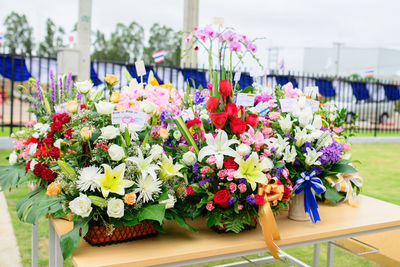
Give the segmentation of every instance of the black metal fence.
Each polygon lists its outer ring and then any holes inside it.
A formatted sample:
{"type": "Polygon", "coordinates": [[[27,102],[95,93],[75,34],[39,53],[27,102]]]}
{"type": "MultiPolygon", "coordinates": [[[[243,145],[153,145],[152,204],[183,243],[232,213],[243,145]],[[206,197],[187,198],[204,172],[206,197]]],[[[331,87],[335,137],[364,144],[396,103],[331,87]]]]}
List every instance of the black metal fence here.
{"type": "MultiPolygon", "coordinates": [[[[279,84],[283,85],[289,82],[296,88],[304,88],[308,86],[318,86],[322,101],[329,103],[335,103],[339,108],[343,107],[347,109],[347,118],[350,127],[352,119],[357,117],[355,123],[362,135],[400,135],[400,124],[399,111],[400,105],[399,82],[382,80],[367,81],[363,79],[352,79],[344,77],[335,77],[323,75],[288,72],[283,73],[277,72],[272,72],[259,76],[250,74],[244,70],[238,83],[243,88],[254,83],[260,84],[265,91],[279,84]]],[[[43,88],[49,88],[50,79],[49,71],[57,72],[57,63],[55,58],[39,56],[25,56],[6,54],[0,54],[0,81],[1,131],[3,136],[20,128],[28,121],[32,119],[31,114],[27,112],[29,104],[16,89],[20,85],[25,85],[31,93],[36,89],[27,86],[27,81],[30,76],[40,80],[43,88]]],[[[196,85],[206,87],[209,79],[208,70],[203,67],[197,68],[173,67],[160,64],[147,64],[146,68],[147,74],[142,78],[146,81],[151,70],[160,83],[171,83],[179,90],[184,90],[187,81],[196,85]]],[[[129,84],[124,74],[124,69],[140,81],[136,74],[134,62],[121,62],[93,60],[91,66],[91,79],[96,86],[103,86],[105,74],[115,74],[119,79],[119,89],[129,84]]]]}

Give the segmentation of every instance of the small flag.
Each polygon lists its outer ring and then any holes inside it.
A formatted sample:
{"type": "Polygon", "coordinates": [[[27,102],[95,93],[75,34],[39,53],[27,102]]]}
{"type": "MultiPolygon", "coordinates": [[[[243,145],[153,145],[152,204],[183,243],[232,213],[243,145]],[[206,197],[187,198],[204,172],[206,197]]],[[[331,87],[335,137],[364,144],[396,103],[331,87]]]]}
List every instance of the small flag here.
{"type": "Polygon", "coordinates": [[[365,76],[368,77],[373,77],[374,75],[374,68],[370,67],[372,68],[368,68],[365,72],[365,76]]]}
{"type": "Polygon", "coordinates": [[[284,61],[283,57],[282,59],[279,63],[279,70],[282,72],[284,72],[285,68],[284,61]]]}
{"type": "Polygon", "coordinates": [[[165,52],[164,50],[160,50],[160,51],[155,52],[152,54],[153,60],[154,58],[155,63],[159,63],[164,61],[165,57],[165,52]]]}
{"type": "Polygon", "coordinates": [[[3,43],[4,37],[3,33],[0,33],[0,45],[4,44],[3,43]]]}

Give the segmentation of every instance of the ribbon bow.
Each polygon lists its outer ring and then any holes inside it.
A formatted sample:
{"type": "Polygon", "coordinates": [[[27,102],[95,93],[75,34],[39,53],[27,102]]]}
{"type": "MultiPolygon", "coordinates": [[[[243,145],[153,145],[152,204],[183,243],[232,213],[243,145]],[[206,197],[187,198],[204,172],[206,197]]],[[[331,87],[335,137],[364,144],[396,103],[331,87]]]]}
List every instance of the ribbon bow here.
{"type": "Polygon", "coordinates": [[[326,191],[326,189],[323,185],[321,179],[317,177],[315,171],[308,174],[305,170],[297,180],[296,184],[293,189],[296,195],[304,191],[304,204],[305,210],[309,215],[312,222],[315,223],[320,220],[318,210],[318,206],[316,202],[315,197],[312,191],[312,189],[315,193],[320,194],[326,191]]]}
{"type": "Polygon", "coordinates": [[[283,194],[283,185],[277,185],[277,180],[272,184],[263,185],[265,184],[259,184],[258,189],[258,194],[264,197],[264,204],[259,206],[259,220],[262,230],[265,242],[272,256],[276,259],[280,259],[278,252],[278,248],[272,240],[279,240],[280,238],[279,232],[276,221],[270,206],[270,202],[275,203],[282,198],[283,194]],[[282,193],[279,192],[282,190],[282,193]]]}
{"type": "Polygon", "coordinates": [[[337,175],[337,179],[335,182],[332,178],[327,178],[328,182],[330,182],[332,187],[333,187],[339,192],[346,192],[346,194],[345,198],[340,202],[345,202],[347,199],[349,204],[350,205],[354,207],[357,205],[354,202],[353,196],[354,192],[353,193],[352,183],[358,187],[361,187],[363,184],[363,180],[360,174],[356,173],[354,174],[340,173],[338,174],[337,175]]]}

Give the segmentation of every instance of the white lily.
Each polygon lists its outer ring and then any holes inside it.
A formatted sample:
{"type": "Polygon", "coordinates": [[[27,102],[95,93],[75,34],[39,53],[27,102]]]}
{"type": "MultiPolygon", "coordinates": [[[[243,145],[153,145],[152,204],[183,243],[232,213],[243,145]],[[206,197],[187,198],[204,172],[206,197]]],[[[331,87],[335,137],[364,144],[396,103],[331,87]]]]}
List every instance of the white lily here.
{"type": "Polygon", "coordinates": [[[278,157],[282,156],[282,154],[285,149],[288,145],[288,139],[287,137],[283,138],[282,137],[281,135],[277,134],[277,138],[271,138],[273,148],[274,148],[278,157]]]}
{"type": "Polygon", "coordinates": [[[287,146],[283,154],[283,160],[286,162],[291,163],[295,161],[297,154],[296,150],[294,146],[287,146]]]}
{"type": "Polygon", "coordinates": [[[152,176],[155,180],[157,177],[155,171],[160,169],[159,165],[153,164],[152,165],[153,157],[154,156],[150,156],[146,158],[145,159],[141,150],[141,149],[138,149],[138,156],[136,157],[130,157],[124,160],[126,161],[130,161],[136,164],[138,167],[143,177],[145,177],[148,175],[152,176]]]}
{"type": "Polygon", "coordinates": [[[295,131],[295,133],[296,145],[300,147],[307,141],[309,141],[309,137],[307,133],[307,129],[306,128],[300,129],[300,127],[296,127],[294,131],[295,131]]]}
{"type": "Polygon", "coordinates": [[[291,118],[290,114],[287,114],[286,117],[282,117],[282,116],[278,119],[278,123],[279,123],[281,129],[285,132],[290,131],[292,129],[292,125],[295,120],[291,120],[291,118]]]}
{"type": "Polygon", "coordinates": [[[306,155],[305,153],[306,160],[305,158],[305,163],[310,166],[313,165],[321,165],[321,163],[318,159],[322,154],[322,152],[317,152],[314,148],[310,149],[308,146],[306,149],[306,155]]]}
{"type": "Polygon", "coordinates": [[[212,134],[207,134],[205,135],[207,146],[201,149],[198,155],[198,160],[201,161],[204,157],[214,155],[216,158],[216,164],[218,169],[221,169],[223,167],[223,163],[224,155],[234,157],[239,157],[239,154],[235,150],[230,147],[233,144],[238,144],[240,141],[232,139],[229,140],[226,131],[220,130],[215,138],[214,138],[212,134]]]}
{"type": "Polygon", "coordinates": [[[311,123],[313,119],[313,113],[310,107],[307,107],[303,109],[299,112],[298,120],[301,127],[305,127],[311,123]]]}

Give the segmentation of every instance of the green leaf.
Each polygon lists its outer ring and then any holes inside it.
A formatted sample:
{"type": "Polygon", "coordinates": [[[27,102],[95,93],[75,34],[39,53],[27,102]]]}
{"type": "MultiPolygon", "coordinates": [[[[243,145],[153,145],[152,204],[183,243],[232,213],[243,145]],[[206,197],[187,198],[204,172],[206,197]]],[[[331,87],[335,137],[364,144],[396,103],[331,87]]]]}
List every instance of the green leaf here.
{"type": "Polygon", "coordinates": [[[358,171],[355,168],[347,164],[337,164],[333,166],[332,169],[330,169],[331,172],[340,173],[355,173],[358,171]]]}
{"type": "Polygon", "coordinates": [[[131,144],[131,139],[128,128],[126,126],[124,134],[124,138],[126,143],[126,145],[128,148],[131,144]]]}
{"type": "Polygon", "coordinates": [[[98,196],[94,196],[92,195],[93,196],[88,196],[88,197],[94,205],[99,206],[97,207],[103,208],[107,207],[107,200],[106,200],[103,198],[98,196]]]}
{"type": "Polygon", "coordinates": [[[140,212],[139,217],[139,221],[148,220],[153,220],[157,221],[161,224],[164,218],[165,212],[165,204],[156,204],[154,205],[150,205],[144,206],[140,212]]]}
{"type": "Polygon", "coordinates": [[[57,160],[57,163],[61,170],[68,179],[73,180],[77,179],[77,175],[75,171],[69,164],[64,161],[60,160],[57,160]]]}
{"type": "Polygon", "coordinates": [[[210,228],[215,225],[221,222],[221,218],[222,214],[218,212],[209,212],[207,215],[206,224],[207,228],[210,228]]]}
{"type": "Polygon", "coordinates": [[[90,97],[89,100],[92,102],[96,102],[101,95],[102,95],[104,90],[103,88],[101,88],[97,89],[90,97]]]}
{"type": "Polygon", "coordinates": [[[21,179],[21,178],[25,176],[25,165],[21,163],[19,163],[14,165],[8,166],[0,166],[0,191],[3,191],[12,187],[16,187],[18,185],[23,183],[25,181],[21,179]]]}
{"type": "Polygon", "coordinates": [[[168,192],[168,191],[165,187],[163,191],[155,201],[157,202],[169,199],[168,192]]]}
{"type": "Polygon", "coordinates": [[[87,217],[84,221],[83,219],[74,222],[74,228],[69,232],[61,236],[60,241],[60,245],[62,253],[64,259],[66,259],[70,256],[71,256],[78,246],[80,239],[81,235],[83,238],[89,230],[89,226],[88,224],[89,220],[87,217]]]}
{"type": "Polygon", "coordinates": [[[337,190],[329,186],[326,187],[325,198],[334,203],[338,203],[343,197],[337,190]]]}
{"type": "Polygon", "coordinates": [[[181,216],[173,209],[167,209],[166,212],[165,217],[168,219],[172,219],[176,221],[180,226],[185,228],[186,229],[194,232],[198,232],[196,229],[186,223],[185,219],[181,216]]]}
{"type": "Polygon", "coordinates": [[[179,130],[182,134],[190,146],[192,146],[197,154],[199,153],[199,149],[196,143],[183,120],[181,116],[178,116],[178,117],[174,119],[174,121],[179,130]]]}
{"type": "Polygon", "coordinates": [[[131,82],[132,78],[131,74],[129,72],[126,67],[123,67],[123,73],[129,84],[131,82]]]}

